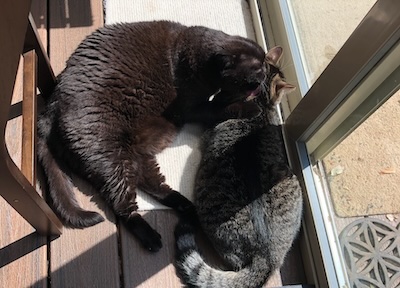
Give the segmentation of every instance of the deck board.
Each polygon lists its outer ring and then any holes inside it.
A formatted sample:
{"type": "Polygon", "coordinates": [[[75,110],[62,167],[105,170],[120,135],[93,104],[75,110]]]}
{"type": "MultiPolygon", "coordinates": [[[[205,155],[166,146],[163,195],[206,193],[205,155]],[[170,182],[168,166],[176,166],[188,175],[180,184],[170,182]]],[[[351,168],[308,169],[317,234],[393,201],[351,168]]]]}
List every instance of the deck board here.
{"type": "MultiPolygon", "coordinates": [[[[163,246],[159,252],[155,253],[151,253],[144,250],[139,244],[133,236],[129,234],[124,227],[121,227],[121,255],[123,268],[124,282],[124,287],[130,288],[135,287],[145,288],[162,287],[169,288],[184,287],[176,273],[174,265],[174,253],[175,242],[173,232],[178,219],[173,210],[151,210],[153,211],[142,212],[143,217],[161,234],[163,246]]],[[[210,243],[205,239],[203,234],[199,233],[196,238],[207,262],[216,267],[223,267],[221,260],[216,256],[216,252],[210,247],[210,243]]],[[[297,265],[292,267],[288,262],[284,268],[287,276],[285,283],[299,283],[296,279],[302,271],[297,265]],[[295,271],[290,271],[295,267],[295,271]]],[[[276,272],[263,287],[282,287],[282,281],[280,273],[276,272]]],[[[298,260],[297,248],[290,253],[289,257],[298,260]]]]}
{"type": "Polygon", "coordinates": [[[153,210],[141,213],[151,226],[159,232],[162,238],[163,247],[156,253],[149,252],[142,248],[137,240],[123,227],[121,227],[121,254],[124,276],[124,287],[138,287],[143,288],[164,287],[166,288],[181,287],[180,279],[176,275],[175,269],[173,265],[174,251],[174,238],[173,231],[177,222],[177,218],[172,210],[153,210]]]}
{"type": "Polygon", "coordinates": [[[49,53],[51,64],[56,76],[64,69],[66,60],[77,47],[84,38],[95,30],[103,25],[103,14],[102,1],[96,0],[71,0],[67,1],[63,0],[56,0],[54,1],[50,1],[49,12],[50,17],[49,21],[50,25],[50,31],[49,36],[50,46],[49,53]]]}
{"type": "Polygon", "coordinates": [[[88,194],[94,194],[92,189],[87,183],[74,177],[73,182],[80,188],[74,191],[80,204],[84,209],[95,211],[103,215],[106,219],[105,221],[92,227],[81,229],[76,229],[64,228],[63,233],[58,239],[51,241],[50,246],[50,254],[51,280],[54,287],[120,287],[120,271],[118,253],[118,238],[114,215],[108,209],[101,200],[94,197],[94,202],[88,194]]]}
{"type": "MultiPolygon", "coordinates": [[[[51,282],[54,287],[120,287],[120,274],[118,252],[118,245],[117,228],[115,224],[115,217],[98,197],[91,197],[93,190],[86,182],[76,178],[73,183],[77,186],[75,193],[82,208],[98,212],[106,218],[105,222],[86,229],[64,229],[62,236],[50,243],[51,282]]],[[[59,1],[50,1],[49,14],[49,21],[50,29],[49,33],[50,61],[56,76],[64,69],[66,61],[82,40],[93,31],[103,24],[101,1],[59,1]]]]}

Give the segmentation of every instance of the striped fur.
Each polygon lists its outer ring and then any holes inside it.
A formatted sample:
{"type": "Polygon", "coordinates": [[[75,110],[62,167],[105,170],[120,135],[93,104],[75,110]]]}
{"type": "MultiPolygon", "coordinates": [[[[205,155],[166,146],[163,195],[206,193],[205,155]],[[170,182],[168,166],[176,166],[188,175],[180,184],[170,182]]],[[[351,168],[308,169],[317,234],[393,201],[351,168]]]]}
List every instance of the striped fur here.
{"type": "Polygon", "coordinates": [[[261,287],[274,271],[280,268],[289,249],[299,230],[302,212],[302,191],[297,179],[288,166],[283,139],[281,126],[276,122],[277,118],[275,105],[279,104],[280,98],[295,88],[282,80],[284,75],[275,67],[282,52],[281,48],[274,48],[267,55],[268,64],[266,86],[253,104],[245,103],[242,108],[248,105],[257,105],[261,111],[258,115],[249,119],[234,119],[223,122],[205,133],[203,141],[203,154],[195,184],[195,204],[202,229],[211,241],[216,251],[231,268],[228,272],[208,265],[196,244],[194,234],[195,227],[189,221],[181,220],[175,229],[176,245],[176,268],[185,283],[190,287],[240,288],[261,287]]]}

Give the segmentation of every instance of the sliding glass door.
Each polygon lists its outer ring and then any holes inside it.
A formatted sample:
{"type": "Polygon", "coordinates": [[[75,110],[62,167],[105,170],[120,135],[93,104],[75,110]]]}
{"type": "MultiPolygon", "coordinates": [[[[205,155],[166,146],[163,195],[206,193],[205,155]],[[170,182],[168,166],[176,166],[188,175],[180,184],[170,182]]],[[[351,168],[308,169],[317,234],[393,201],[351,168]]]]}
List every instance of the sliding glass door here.
{"type": "Polygon", "coordinates": [[[337,1],[289,0],[270,1],[259,0],[258,4],[268,48],[280,44],[286,52],[282,67],[288,81],[298,86],[297,95],[292,95],[282,107],[289,155],[293,167],[302,180],[305,193],[305,209],[302,241],[304,263],[310,282],[320,287],[400,287],[400,97],[399,90],[400,84],[400,1],[390,0],[337,1]]]}

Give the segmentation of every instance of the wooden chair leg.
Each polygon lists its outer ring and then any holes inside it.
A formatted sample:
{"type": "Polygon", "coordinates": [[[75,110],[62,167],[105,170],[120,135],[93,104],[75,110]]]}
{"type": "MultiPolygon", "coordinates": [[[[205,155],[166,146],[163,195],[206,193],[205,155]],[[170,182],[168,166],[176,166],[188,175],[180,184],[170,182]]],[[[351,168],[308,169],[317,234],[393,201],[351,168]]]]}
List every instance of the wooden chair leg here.
{"type": "MultiPolygon", "coordinates": [[[[5,141],[5,129],[8,118],[18,62],[23,50],[26,31],[26,27],[30,27],[28,19],[30,3],[22,1],[8,1],[2,6],[4,15],[12,15],[12,17],[0,17],[0,41],[1,45],[0,62],[0,77],[3,81],[0,81],[0,195],[25,219],[41,234],[52,235],[61,235],[62,224],[54,213],[32,185],[13,162],[8,153],[5,141]]],[[[30,103],[27,107],[33,107],[30,103]]],[[[29,166],[32,164],[23,164],[29,166]]]]}
{"type": "Polygon", "coordinates": [[[26,32],[23,53],[29,52],[30,50],[35,49],[38,60],[38,68],[37,86],[42,94],[47,94],[51,93],[56,81],[55,76],[51,67],[50,61],[40,40],[34,20],[31,14],[29,14],[29,19],[28,26],[26,32]]]}
{"type": "Polygon", "coordinates": [[[45,235],[60,235],[62,230],[62,225],[60,221],[41,196],[37,192],[36,190],[23,175],[19,169],[14,163],[7,153],[6,147],[2,145],[0,153],[0,174],[2,178],[2,186],[0,192],[1,195],[21,216],[35,228],[38,233],[45,235]]]}

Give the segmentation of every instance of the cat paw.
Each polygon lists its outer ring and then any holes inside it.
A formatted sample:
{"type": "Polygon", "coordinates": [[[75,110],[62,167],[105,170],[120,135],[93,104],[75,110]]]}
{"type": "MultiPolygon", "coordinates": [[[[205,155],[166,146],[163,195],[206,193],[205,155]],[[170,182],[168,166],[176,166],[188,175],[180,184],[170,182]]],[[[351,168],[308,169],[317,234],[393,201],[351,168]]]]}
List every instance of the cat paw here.
{"type": "Polygon", "coordinates": [[[225,112],[227,116],[227,118],[236,119],[247,119],[252,118],[260,114],[260,109],[258,105],[253,101],[249,101],[247,102],[236,102],[232,104],[231,104],[225,108],[225,112]]]}
{"type": "Polygon", "coordinates": [[[285,178],[291,177],[293,174],[289,166],[285,163],[275,163],[277,164],[270,165],[269,169],[270,171],[270,179],[271,183],[275,184],[281,181],[285,178]]]}
{"type": "Polygon", "coordinates": [[[135,214],[130,217],[126,220],[123,221],[123,223],[128,230],[137,238],[143,247],[147,250],[151,252],[158,252],[162,248],[161,235],[148,224],[139,214],[135,214]]]}
{"type": "Polygon", "coordinates": [[[255,117],[260,114],[261,111],[258,105],[253,101],[247,101],[249,102],[244,102],[242,105],[242,109],[239,118],[245,119],[243,118],[246,118],[247,119],[255,117]]]}
{"type": "Polygon", "coordinates": [[[151,252],[158,252],[162,247],[161,235],[155,230],[150,227],[150,229],[146,231],[142,231],[140,237],[138,236],[137,235],[138,239],[142,245],[145,249],[151,252]]]}

